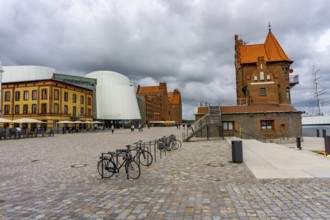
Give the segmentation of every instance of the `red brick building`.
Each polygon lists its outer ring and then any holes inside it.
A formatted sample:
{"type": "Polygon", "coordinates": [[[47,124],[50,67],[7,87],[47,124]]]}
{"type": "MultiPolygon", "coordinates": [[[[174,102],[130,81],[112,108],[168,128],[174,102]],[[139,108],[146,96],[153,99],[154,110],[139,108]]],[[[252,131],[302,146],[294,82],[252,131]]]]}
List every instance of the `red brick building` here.
{"type": "MultiPolygon", "coordinates": [[[[219,112],[221,122],[221,126],[213,127],[212,131],[208,126],[207,131],[213,133],[212,137],[219,134],[227,136],[233,135],[248,138],[264,139],[264,140],[294,137],[299,137],[302,135],[301,120],[301,112],[297,111],[291,104],[290,90],[294,85],[298,83],[297,76],[290,78],[290,66],[293,62],[285,53],[273,34],[269,28],[269,32],[264,43],[262,44],[247,45],[235,34],[235,59],[236,81],[237,106],[206,106],[198,107],[195,113],[196,120],[202,121],[208,115],[212,116],[212,112],[219,112]]],[[[201,127],[198,136],[206,136],[206,131],[201,127]]],[[[203,124],[201,121],[197,123],[203,124]]]]}
{"type": "Polygon", "coordinates": [[[145,117],[147,122],[154,121],[174,121],[177,123],[182,123],[182,110],[181,95],[178,89],[176,89],[172,92],[167,92],[167,86],[165,82],[161,82],[158,86],[138,86],[137,91],[137,96],[143,96],[145,101],[145,117]]]}

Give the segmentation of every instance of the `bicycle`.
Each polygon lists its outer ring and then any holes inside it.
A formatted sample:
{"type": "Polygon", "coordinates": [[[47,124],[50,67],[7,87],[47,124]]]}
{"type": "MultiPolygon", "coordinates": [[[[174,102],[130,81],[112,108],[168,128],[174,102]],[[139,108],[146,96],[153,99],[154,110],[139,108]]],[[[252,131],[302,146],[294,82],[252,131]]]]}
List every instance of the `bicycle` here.
{"type": "Polygon", "coordinates": [[[136,160],[138,162],[144,166],[149,166],[151,165],[153,161],[153,157],[151,153],[147,150],[145,148],[142,141],[137,141],[139,142],[133,143],[137,146],[131,150],[135,150],[136,152],[135,156],[134,157],[136,160]]]}
{"type": "Polygon", "coordinates": [[[131,146],[127,144],[126,148],[128,149],[118,149],[114,152],[102,153],[99,161],[97,167],[98,171],[102,178],[110,178],[116,173],[118,174],[123,166],[125,167],[125,171],[127,175],[127,179],[131,178],[135,179],[139,178],[141,173],[140,166],[134,159],[134,158],[131,153],[131,146]],[[122,158],[122,162],[118,160],[121,156],[122,158]]]}
{"type": "Polygon", "coordinates": [[[165,150],[169,151],[173,150],[177,150],[182,145],[180,141],[175,139],[177,138],[173,134],[168,137],[164,136],[164,137],[157,140],[157,149],[161,151],[165,150]]]}

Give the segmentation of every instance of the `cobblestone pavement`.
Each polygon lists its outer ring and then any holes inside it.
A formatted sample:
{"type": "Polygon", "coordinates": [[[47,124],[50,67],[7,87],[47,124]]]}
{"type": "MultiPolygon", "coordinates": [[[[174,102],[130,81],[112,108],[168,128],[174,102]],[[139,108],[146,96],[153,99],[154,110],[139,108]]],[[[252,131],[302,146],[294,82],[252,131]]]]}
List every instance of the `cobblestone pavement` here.
{"type": "Polygon", "coordinates": [[[116,130],[114,134],[109,132],[57,135],[53,137],[32,139],[0,141],[0,219],[137,219],[183,219],[187,220],[204,219],[330,219],[330,179],[287,179],[265,180],[256,179],[247,167],[243,164],[231,163],[231,148],[227,142],[222,140],[202,140],[183,143],[183,147],[179,150],[163,156],[161,160],[157,154],[157,162],[148,167],[142,167],[142,173],[140,178],[136,180],[127,180],[124,172],[109,179],[99,180],[96,164],[101,152],[105,152],[123,147],[138,140],[148,141],[173,133],[180,137],[182,131],[175,128],[152,128],[143,132],[130,132],[130,130],[116,130]],[[80,164],[87,164],[77,169],[71,166],[80,164]]]}

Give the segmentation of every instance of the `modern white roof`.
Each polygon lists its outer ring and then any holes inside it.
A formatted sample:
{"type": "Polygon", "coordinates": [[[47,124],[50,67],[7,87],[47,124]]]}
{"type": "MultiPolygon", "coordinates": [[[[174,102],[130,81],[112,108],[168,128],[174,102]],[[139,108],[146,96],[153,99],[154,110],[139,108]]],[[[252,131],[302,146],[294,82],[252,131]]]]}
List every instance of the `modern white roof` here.
{"type": "Polygon", "coordinates": [[[34,66],[30,65],[32,66],[3,66],[3,70],[4,70],[2,78],[2,82],[5,83],[10,82],[27,81],[38,80],[47,79],[51,79],[56,70],[53,68],[41,66],[34,66]]]}
{"type": "Polygon", "coordinates": [[[96,71],[85,75],[85,77],[97,79],[96,93],[97,113],[97,118],[105,120],[128,120],[141,119],[141,117],[135,92],[134,86],[130,83],[128,78],[120,73],[109,71],[96,71]]]}

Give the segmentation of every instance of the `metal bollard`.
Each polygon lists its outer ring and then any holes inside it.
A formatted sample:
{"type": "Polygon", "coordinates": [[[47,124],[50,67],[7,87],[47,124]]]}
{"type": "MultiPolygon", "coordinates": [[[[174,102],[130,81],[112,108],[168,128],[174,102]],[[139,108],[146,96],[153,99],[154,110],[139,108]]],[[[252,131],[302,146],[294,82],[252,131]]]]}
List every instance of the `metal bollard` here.
{"type": "Polygon", "coordinates": [[[296,138],[297,148],[300,150],[302,150],[301,143],[301,138],[299,137],[296,138]]]}

